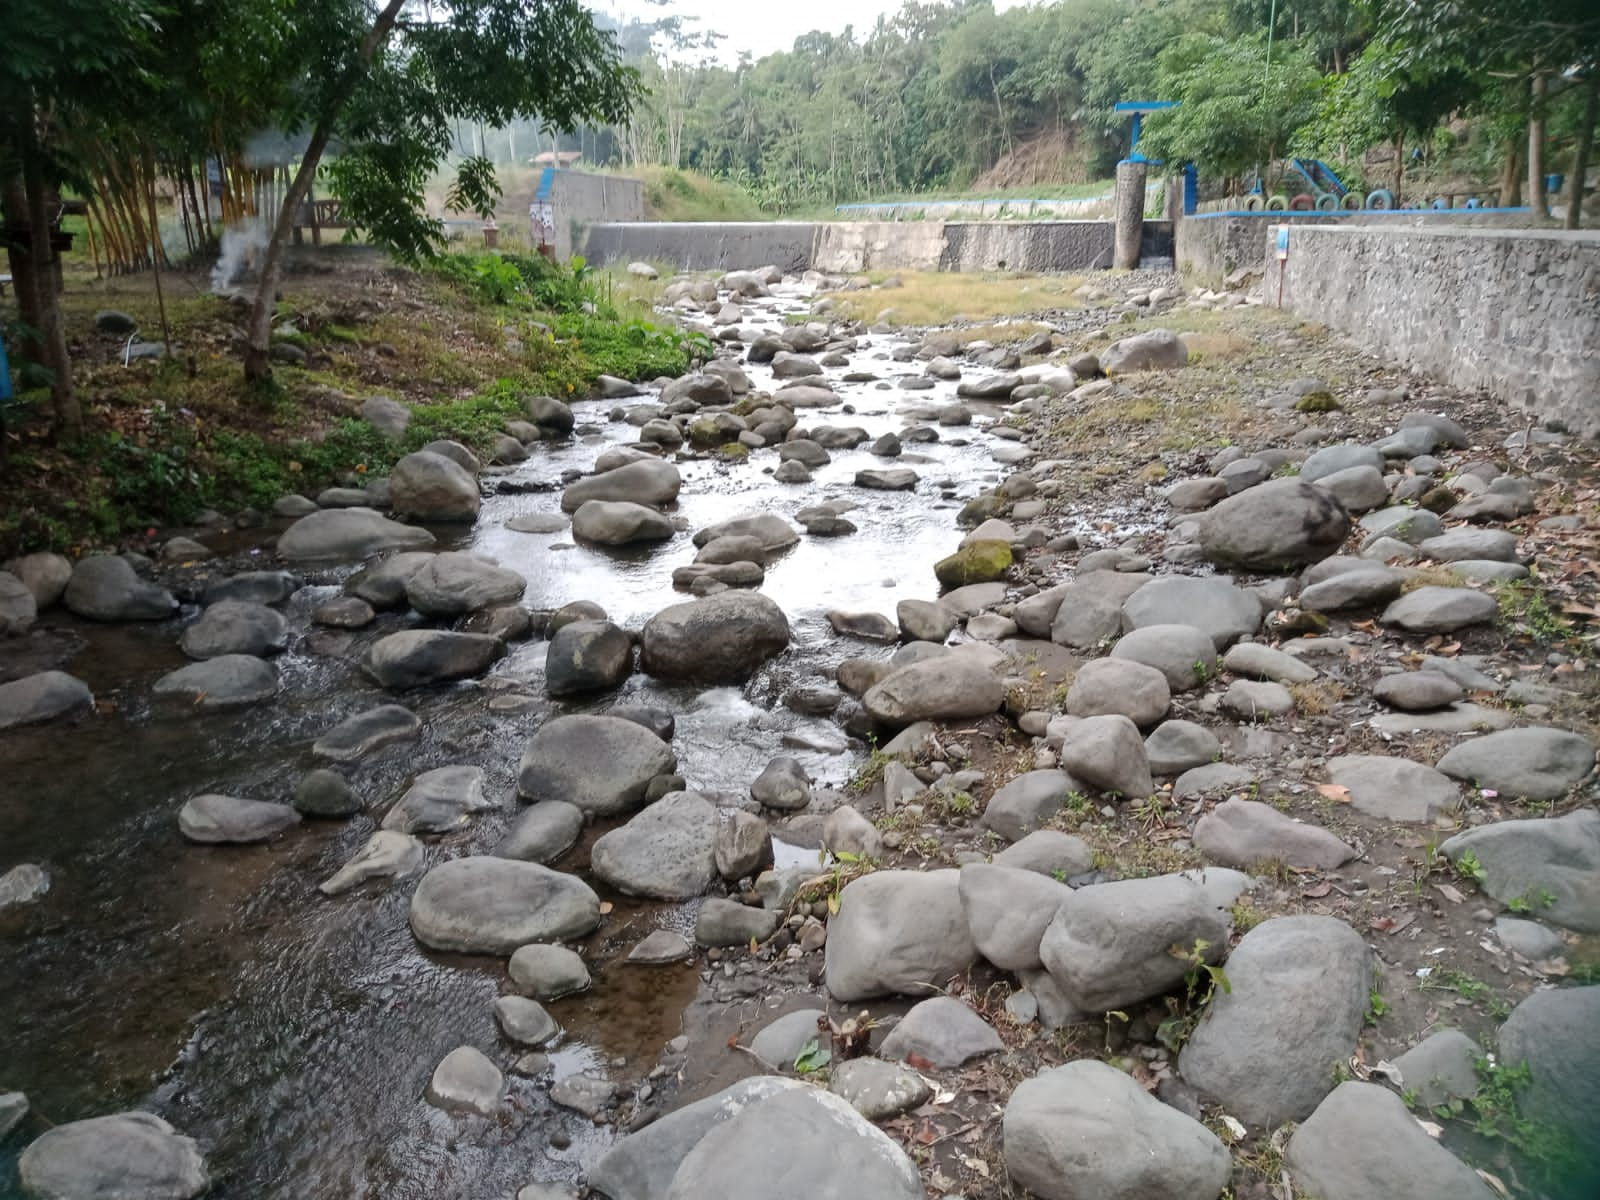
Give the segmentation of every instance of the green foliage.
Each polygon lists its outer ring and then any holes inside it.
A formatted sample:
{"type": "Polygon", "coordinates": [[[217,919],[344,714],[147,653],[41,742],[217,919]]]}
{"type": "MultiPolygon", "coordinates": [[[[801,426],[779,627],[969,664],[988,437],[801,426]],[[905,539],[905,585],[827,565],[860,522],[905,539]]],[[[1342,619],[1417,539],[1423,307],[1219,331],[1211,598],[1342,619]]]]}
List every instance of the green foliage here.
{"type": "MultiPolygon", "coordinates": [[[[1474,1117],[1471,1128],[1481,1136],[1501,1140],[1514,1147],[1527,1159],[1534,1181],[1542,1194],[1578,1194],[1566,1191],[1586,1174],[1586,1161],[1581,1148],[1564,1130],[1522,1115],[1518,1095],[1533,1083],[1533,1074],[1527,1062],[1501,1065],[1484,1056],[1475,1062],[1480,1086],[1470,1102],[1474,1117]]],[[[1460,1115],[1464,1108],[1460,1101],[1451,1103],[1449,1115],[1460,1115]]]]}
{"type": "Polygon", "coordinates": [[[1453,866],[1456,873],[1460,878],[1472,881],[1481,885],[1486,881],[1486,872],[1474,851],[1465,850],[1453,861],[1453,866]]]}
{"type": "Polygon", "coordinates": [[[819,1046],[819,1038],[811,1038],[803,1046],[793,1063],[793,1068],[796,1074],[801,1075],[813,1074],[825,1068],[831,1060],[831,1048],[819,1046]]]}
{"type": "Polygon", "coordinates": [[[1189,948],[1173,944],[1167,953],[1189,965],[1185,977],[1185,994],[1181,1001],[1174,997],[1166,998],[1170,1016],[1158,1026],[1156,1038],[1173,1053],[1178,1053],[1197,1025],[1206,1007],[1217,990],[1231,995],[1231,984],[1223,968],[1207,962],[1204,956],[1210,945],[1205,939],[1197,939],[1189,948]]]}

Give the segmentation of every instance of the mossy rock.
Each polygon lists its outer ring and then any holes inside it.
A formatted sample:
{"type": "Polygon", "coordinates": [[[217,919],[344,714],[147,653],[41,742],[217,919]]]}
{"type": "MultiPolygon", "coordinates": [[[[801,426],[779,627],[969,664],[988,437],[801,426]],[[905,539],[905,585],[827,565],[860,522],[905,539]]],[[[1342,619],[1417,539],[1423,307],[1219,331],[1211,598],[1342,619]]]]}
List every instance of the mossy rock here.
{"type": "Polygon", "coordinates": [[[1419,506],[1438,515],[1444,515],[1459,502],[1459,498],[1448,488],[1441,486],[1435,486],[1422,495],[1418,501],[1419,506]]]}
{"type": "Polygon", "coordinates": [[[975,527],[990,519],[999,515],[1004,509],[1005,501],[997,492],[987,491],[966,502],[958,514],[957,519],[958,526],[966,528],[975,527]]]}
{"type": "Polygon", "coordinates": [[[727,442],[718,447],[717,453],[726,459],[739,460],[747,459],[750,451],[744,444],[737,442],[727,442]]]}
{"type": "Polygon", "coordinates": [[[992,582],[1001,579],[1013,561],[1011,548],[1008,542],[987,540],[970,543],[936,564],[934,570],[939,581],[945,588],[955,588],[978,583],[992,582]]]}
{"type": "Polygon", "coordinates": [[[1304,413],[1318,413],[1342,410],[1342,405],[1332,393],[1326,390],[1315,390],[1302,395],[1294,406],[1297,411],[1304,413]]]}
{"type": "Polygon", "coordinates": [[[703,446],[716,446],[722,443],[726,435],[721,426],[714,420],[707,418],[700,418],[691,423],[688,430],[689,439],[693,444],[703,446]]]}

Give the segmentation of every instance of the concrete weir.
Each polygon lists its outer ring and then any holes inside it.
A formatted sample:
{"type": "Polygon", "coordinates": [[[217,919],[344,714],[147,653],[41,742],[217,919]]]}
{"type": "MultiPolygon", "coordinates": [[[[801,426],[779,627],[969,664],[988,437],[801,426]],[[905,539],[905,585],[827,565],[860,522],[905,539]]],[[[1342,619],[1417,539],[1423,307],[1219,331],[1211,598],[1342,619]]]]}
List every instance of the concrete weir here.
{"type": "MultiPolygon", "coordinates": [[[[594,265],[641,260],[671,264],[682,270],[724,270],[772,265],[789,272],[811,269],[842,273],[876,269],[966,272],[1004,270],[1068,272],[1110,268],[1114,236],[1112,221],[1067,221],[747,222],[666,223],[662,222],[601,223],[590,226],[584,254],[594,265]]],[[[1145,221],[1141,261],[1170,257],[1173,251],[1171,222],[1145,221]]]]}

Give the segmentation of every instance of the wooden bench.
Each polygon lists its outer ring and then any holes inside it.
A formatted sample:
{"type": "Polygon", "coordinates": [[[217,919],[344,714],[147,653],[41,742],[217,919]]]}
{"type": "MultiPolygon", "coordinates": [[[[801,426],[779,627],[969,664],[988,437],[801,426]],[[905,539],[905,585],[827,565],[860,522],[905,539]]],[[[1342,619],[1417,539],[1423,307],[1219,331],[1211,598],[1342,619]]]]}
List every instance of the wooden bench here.
{"type": "Polygon", "coordinates": [[[313,245],[321,246],[321,230],[348,228],[348,223],[343,219],[341,202],[337,199],[313,199],[303,203],[296,215],[293,238],[295,244],[303,244],[303,228],[310,228],[313,245]]]}

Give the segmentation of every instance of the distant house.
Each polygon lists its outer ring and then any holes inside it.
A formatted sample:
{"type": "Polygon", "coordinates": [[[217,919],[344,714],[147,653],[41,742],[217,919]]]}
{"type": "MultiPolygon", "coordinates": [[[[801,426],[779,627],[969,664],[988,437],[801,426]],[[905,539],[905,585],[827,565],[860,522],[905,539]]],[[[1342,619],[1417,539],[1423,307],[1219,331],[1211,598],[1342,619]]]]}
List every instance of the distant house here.
{"type": "Polygon", "coordinates": [[[529,161],[536,166],[555,166],[559,168],[569,167],[582,158],[582,153],[578,151],[546,151],[535,156],[529,161]]]}

